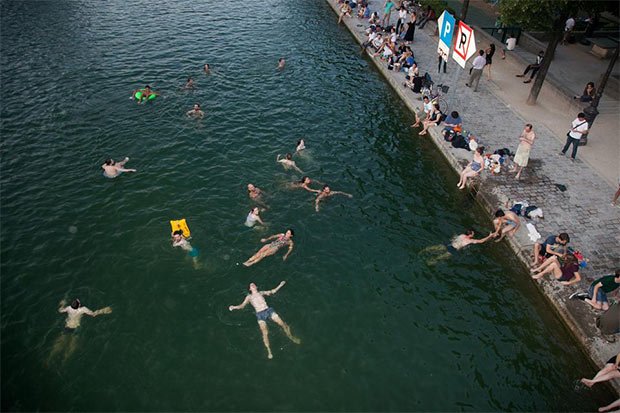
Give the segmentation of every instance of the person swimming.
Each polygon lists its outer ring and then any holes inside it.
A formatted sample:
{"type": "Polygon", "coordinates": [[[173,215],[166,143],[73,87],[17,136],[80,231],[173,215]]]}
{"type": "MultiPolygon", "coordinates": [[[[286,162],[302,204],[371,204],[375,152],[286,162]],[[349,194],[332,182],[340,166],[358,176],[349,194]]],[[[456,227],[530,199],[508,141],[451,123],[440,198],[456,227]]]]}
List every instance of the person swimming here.
{"type": "Polygon", "coordinates": [[[284,58],[282,57],[278,59],[278,64],[277,68],[280,70],[283,70],[285,66],[286,62],[284,58]]]}
{"type": "Polygon", "coordinates": [[[149,85],[147,85],[142,89],[138,89],[133,91],[132,93],[132,97],[136,100],[138,104],[148,101],[151,96],[159,96],[158,92],[153,91],[149,85]]]}
{"type": "Polygon", "coordinates": [[[205,64],[203,68],[204,71],[207,75],[211,73],[210,70],[210,66],[209,64],[205,64]]]}
{"type": "Polygon", "coordinates": [[[129,161],[129,157],[126,157],[122,162],[116,162],[112,159],[108,159],[100,166],[103,170],[103,175],[108,178],[114,178],[118,176],[124,172],[136,172],[136,169],[128,169],[124,168],[125,164],[129,161]]]}
{"type": "Polygon", "coordinates": [[[58,309],[58,313],[66,313],[67,317],[64,326],[63,333],[57,339],[54,345],[46,363],[47,364],[60,352],[64,352],[64,361],[67,360],[77,347],[76,335],[74,334],[81,325],[81,319],[83,315],[87,315],[91,317],[96,317],[102,314],[109,314],[113,311],[110,306],[93,311],[81,304],[80,300],[75,298],[68,307],[65,299],[61,300],[58,309]]]}
{"type": "Polygon", "coordinates": [[[309,185],[314,182],[321,184],[317,181],[314,181],[310,178],[307,176],[303,176],[301,180],[297,182],[294,182],[290,185],[294,188],[302,188],[310,192],[318,193],[322,192],[319,190],[310,188],[309,185]]]}
{"type": "Polygon", "coordinates": [[[192,78],[190,77],[189,76],[186,82],[186,83],[183,88],[184,89],[188,90],[189,89],[193,89],[194,87],[194,82],[192,78]]]}
{"type": "Polygon", "coordinates": [[[340,191],[332,191],[329,186],[325,183],[322,190],[318,192],[318,194],[315,200],[315,208],[316,212],[319,212],[319,206],[320,202],[327,198],[332,196],[335,195],[343,195],[347,196],[352,199],[353,195],[340,191]]]}
{"type": "Polygon", "coordinates": [[[253,201],[257,203],[265,209],[268,209],[268,205],[265,204],[262,198],[264,194],[262,190],[251,183],[250,182],[247,186],[248,194],[249,198],[253,201]]]}
{"type": "Polygon", "coordinates": [[[275,240],[264,246],[256,253],[242,264],[247,267],[249,267],[257,263],[266,257],[276,254],[282,247],[288,246],[288,250],[284,256],[283,261],[287,259],[294,247],[294,243],[292,239],[294,235],[294,231],[290,228],[284,233],[276,234],[269,237],[261,239],[262,244],[275,238],[275,240]]]}
{"type": "Polygon", "coordinates": [[[277,156],[276,162],[281,163],[284,167],[286,169],[292,168],[299,172],[303,174],[303,171],[299,168],[297,167],[296,163],[292,159],[292,155],[291,153],[287,153],[285,157],[286,158],[281,158],[281,156],[279,153],[277,156]]]}
{"type": "Polygon", "coordinates": [[[422,254],[427,254],[431,257],[427,261],[427,265],[433,265],[440,261],[450,258],[454,253],[472,244],[481,244],[496,236],[494,232],[489,233],[487,237],[480,239],[475,239],[474,237],[475,233],[473,229],[468,229],[465,234],[461,234],[453,237],[450,243],[446,245],[436,245],[428,247],[419,252],[422,254]]]}
{"type": "Polygon", "coordinates": [[[306,149],[305,144],[305,142],[303,138],[298,140],[295,152],[296,154],[300,152],[301,151],[306,149]]]}
{"type": "Polygon", "coordinates": [[[262,220],[259,215],[260,211],[258,207],[253,207],[249,212],[246,218],[245,225],[248,227],[253,227],[257,222],[261,224],[261,225],[265,225],[265,224],[262,220]]]}
{"type": "Polygon", "coordinates": [[[201,108],[200,104],[196,103],[191,110],[190,110],[186,112],[186,116],[195,118],[199,119],[204,117],[204,113],[201,109],[201,108]]]}

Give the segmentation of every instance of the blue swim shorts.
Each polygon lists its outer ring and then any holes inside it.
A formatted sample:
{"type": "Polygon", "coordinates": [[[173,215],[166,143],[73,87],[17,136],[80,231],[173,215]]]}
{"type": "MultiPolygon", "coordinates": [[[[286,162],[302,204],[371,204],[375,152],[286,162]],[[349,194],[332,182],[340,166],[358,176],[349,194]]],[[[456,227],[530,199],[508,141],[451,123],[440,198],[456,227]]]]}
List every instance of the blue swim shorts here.
{"type": "Polygon", "coordinates": [[[273,314],[276,314],[273,308],[269,307],[268,308],[262,311],[256,313],[257,320],[260,321],[266,321],[271,318],[273,314]]]}

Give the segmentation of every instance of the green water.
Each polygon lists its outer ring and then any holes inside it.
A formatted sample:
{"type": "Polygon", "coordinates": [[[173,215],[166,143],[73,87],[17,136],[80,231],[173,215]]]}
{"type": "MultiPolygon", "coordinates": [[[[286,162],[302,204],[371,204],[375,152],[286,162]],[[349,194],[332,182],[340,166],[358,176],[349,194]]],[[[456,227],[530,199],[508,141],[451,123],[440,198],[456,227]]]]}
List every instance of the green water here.
{"type": "Polygon", "coordinates": [[[324,1],[268,2],[100,2],[2,1],[1,5],[1,164],[2,410],[226,410],[357,410],[468,410],[591,410],[613,398],[605,387],[588,392],[575,386],[575,380],[594,371],[504,244],[476,246],[432,267],[419,252],[427,246],[441,244],[471,225],[485,235],[491,225],[472,199],[456,190],[456,177],[428,141],[414,138],[408,126],[411,116],[356,46],[324,1]],[[282,280],[288,284],[268,301],[304,342],[297,347],[270,323],[274,360],[268,361],[251,309],[230,313],[226,307],[242,302],[249,281],[269,290],[282,280]],[[353,199],[333,197],[316,214],[311,193],[286,187],[300,175],[285,171],[274,161],[277,154],[293,150],[302,135],[309,149],[296,162],[308,175],[354,195],[353,199]],[[56,311],[58,300],[75,296],[92,309],[111,305],[113,314],[83,320],[71,357],[48,359],[65,321],[56,311]],[[296,249],[285,263],[278,254],[248,269],[237,265],[260,247],[260,238],[289,228],[295,228],[296,249]],[[169,244],[169,219],[187,218],[202,268],[197,269],[186,255],[169,244]],[[249,181],[266,191],[268,229],[254,230],[242,226],[251,204],[244,189],[249,181]],[[99,166],[107,156],[119,159],[128,154],[138,173],[103,179],[99,166]],[[130,91],[147,83],[163,94],[154,103],[140,106],[129,100],[130,91]],[[188,120],[183,113],[199,101],[208,114],[203,121],[188,120]],[[189,75],[196,79],[196,91],[180,90],[189,75]],[[281,55],[287,58],[287,68],[279,73],[274,66],[281,55]],[[200,71],[206,61],[214,68],[208,77],[200,71]]]}

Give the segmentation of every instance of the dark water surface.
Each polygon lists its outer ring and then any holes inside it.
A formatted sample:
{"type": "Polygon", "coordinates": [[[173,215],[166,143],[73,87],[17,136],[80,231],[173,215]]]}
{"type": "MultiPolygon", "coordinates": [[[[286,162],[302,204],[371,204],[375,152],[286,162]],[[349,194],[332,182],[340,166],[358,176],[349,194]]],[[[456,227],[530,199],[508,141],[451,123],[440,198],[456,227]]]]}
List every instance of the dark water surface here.
{"type": "Polygon", "coordinates": [[[491,225],[472,200],[455,189],[456,177],[428,141],[412,137],[409,113],[368,62],[322,0],[252,2],[122,1],[1,1],[1,167],[2,409],[22,410],[591,410],[613,397],[603,388],[591,392],[576,388],[575,380],[594,371],[504,244],[477,245],[433,267],[420,250],[444,242],[471,225],[486,235],[491,225]],[[274,324],[269,324],[275,360],[267,360],[252,310],[229,313],[227,306],[241,302],[249,281],[269,290],[282,279],[288,284],[268,301],[304,342],[297,347],[274,324]],[[302,135],[310,150],[296,161],[308,175],[354,195],[353,199],[333,197],[315,214],[310,193],[287,189],[287,183],[300,177],[275,164],[276,154],[292,150],[302,135]],[[83,320],[72,356],[48,359],[65,320],[56,310],[59,299],[78,297],[91,309],[112,305],[113,314],[83,320]],[[249,269],[236,266],[259,248],[260,238],[290,227],[296,229],[296,247],[288,262],[274,256],[249,269]],[[169,219],[187,217],[203,268],[195,269],[189,257],[169,244],[169,219]],[[244,187],[250,181],[267,191],[266,230],[251,230],[242,225],[250,205],[244,187]],[[102,178],[100,165],[105,158],[127,156],[137,172],[113,180],[102,178]],[[149,82],[163,97],[142,106],[129,100],[130,91],[149,82]],[[195,102],[201,102],[208,115],[203,121],[188,120],[183,114],[195,102]],[[191,93],[180,89],[188,75],[194,76],[198,88],[191,93]],[[274,69],[279,56],[287,57],[286,71],[274,69]],[[206,61],[215,69],[209,77],[200,71],[206,61]]]}

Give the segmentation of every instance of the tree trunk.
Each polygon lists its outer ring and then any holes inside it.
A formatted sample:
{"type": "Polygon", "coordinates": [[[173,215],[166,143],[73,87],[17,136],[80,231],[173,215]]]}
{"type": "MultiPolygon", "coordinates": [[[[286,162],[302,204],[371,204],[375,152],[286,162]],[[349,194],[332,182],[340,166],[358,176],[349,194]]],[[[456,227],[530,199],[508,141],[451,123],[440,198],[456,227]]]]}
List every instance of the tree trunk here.
{"type": "Polygon", "coordinates": [[[465,22],[466,16],[467,16],[468,8],[470,0],[464,0],[463,3],[461,11],[460,20],[464,22],[465,22]]]}
{"type": "Polygon", "coordinates": [[[566,19],[566,16],[561,16],[556,20],[552,34],[548,44],[542,64],[536,76],[528,97],[526,103],[529,105],[535,105],[549,68],[553,58],[558,44],[564,36],[564,23],[566,19]]]}

